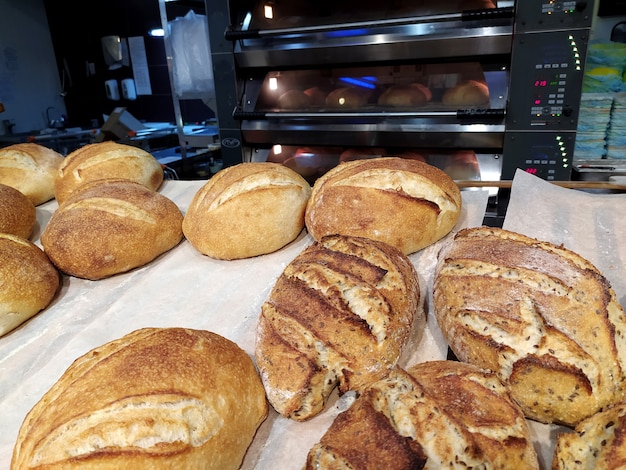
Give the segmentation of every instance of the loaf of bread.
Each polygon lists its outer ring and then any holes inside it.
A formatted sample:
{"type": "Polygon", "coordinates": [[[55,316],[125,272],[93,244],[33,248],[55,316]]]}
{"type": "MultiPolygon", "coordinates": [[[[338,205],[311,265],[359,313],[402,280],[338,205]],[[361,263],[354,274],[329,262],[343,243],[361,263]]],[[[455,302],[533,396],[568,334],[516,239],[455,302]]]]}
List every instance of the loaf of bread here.
{"type": "Polygon", "coordinates": [[[288,110],[295,109],[308,109],[311,105],[311,98],[307,94],[302,91],[293,89],[294,90],[289,90],[279,96],[278,100],[278,104],[279,108],[288,110]]]}
{"type": "Polygon", "coordinates": [[[55,211],[42,233],[40,240],[45,252],[60,271],[72,276],[94,280],[101,279],[145,265],[178,244],[183,239],[182,228],[183,214],[176,204],[165,196],[138,183],[124,179],[93,180],[81,186],[55,211]]]}
{"type": "Polygon", "coordinates": [[[461,212],[462,200],[459,188],[445,172],[424,162],[395,157],[382,157],[372,159],[344,162],[329,171],[315,182],[306,210],[305,219],[306,227],[313,238],[317,240],[326,235],[338,234],[367,237],[391,244],[407,254],[415,252],[439,240],[449,233],[457,222],[461,212]]]}
{"type": "Polygon", "coordinates": [[[278,163],[262,162],[249,162],[224,168],[204,184],[194,196],[184,217],[182,228],[186,238],[199,252],[212,258],[232,260],[252,257],[273,252],[283,247],[295,239],[304,229],[304,212],[311,190],[309,183],[298,173],[278,163]]]}
{"type": "Polygon", "coordinates": [[[257,328],[255,356],[269,401],[277,412],[296,421],[304,421],[320,413],[324,408],[331,392],[338,386],[340,394],[352,390],[359,391],[371,383],[385,376],[397,362],[410,339],[418,340],[426,324],[418,278],[411,261],[395,247],[370,239],[337,235],[326,237],[308,247],[289,264],[277,280],[268,298],[263,305],[257,328]]]}
{"type": "Polygon", "coordinates": [[[36,208],[32,201],[25,195],[18,190],[10,186],[0,184],[0,233],[6,233],[16,235],[28,239],[32,234],[36,221],[36,208]]]}
{"type": "Polygon", "coordinates": [[[498,228],[478,227],[461,230],[440,252],[434,280],[434,310],[439,325],[452,350],[460,360],[496,371],[528,418],[541,422],[573,426],[601,409],[624,400],[626,383],[626,316],[606,278],[589,262],[579,255],[563,247],[498,228]]]}
{"type": "Polygon", "coordinates": [[[32,408],[23,421],[13,451],[11,469],[76,469],[81,468],[114,469],[238,469],[258,427],[267,416],[268,406],[258,374],[249,355],[232,341],[209,331],[175,328],[142,328],[96,348],[75,360],[58,380],[32,408]]]}
{"type": "Polygon", "coordinates": [[[391,470],[418,469],[538,469],[539,465],[527,423],[521,410],[494,373],[458,361],[431,361],[418,364],[404,370],[398,366],[385,377],[369,386],[346,411],[339,414],[319,442],[312,447],[307,456],[306,470],[335,469],[391,470]]]}
{"type": "Polygon", "coordinates": [[[0,183],[17,189],[29,198],[35,206],[39,205],[50,200],[55,197],[55,178],[59,168],[64,161],[63,155],[42,145],[34,143],[22,143],[0,148],[0,183]]]}
{"type": "Polygon", "coordinates": [[[354,87],[343,87],[332,90],[325,98],[325,105],[330,108],[342,108],[353,109],[362,107],[366,105],[371,94],[370,90],[354,87]]]}
{"type": "Polygon", "coordinates": [[[558,433],[551,468],[553,470],[588,469],[616,470],[623,469],[626,463],[625,457],[626,453],[626,442],[624,438],[626,431],[626,403],[620,403],[597,413],[580,422],[572,432],[558,433]]]}
{"type": "Polygon", "coordinates": [[[60,277],[58,272],[42,250],[31,242],[21,237],[5,233],[0,233],[0,336],[5,335],[36,314],[47,307],[53,299],[60,285],[60,277]]]}
{"type": "Polygon", "coordinates": [[[428,101],[426,94],[421,91],[417,86],[407,85],[393,85],[386,89],[378,98],[378,105],[396,107],[416,107],[425,105],[428,101]]]}
{"type": "Polygon", "coordinates": [[[466,80],[451,88],[446,89],[442,97],[442,104],[449,106],[459,106],[463,107],[468,106],[484,106],[490,104],[489,90],[486,83],[475,80],[466,80]]]}
{"type": "Polygon", "coordinates": [[[161,185],[164,179],[163,167],[153,155],[139,147],[110,141],[106,141],[86,145],[68,154],[56,174],[54,185],[55,196],[59,204],[63,203],[74,190],[85,183],[97,180],[112,178],[122,178],[139,183],[152,190],[157,190],[161,185]]]}

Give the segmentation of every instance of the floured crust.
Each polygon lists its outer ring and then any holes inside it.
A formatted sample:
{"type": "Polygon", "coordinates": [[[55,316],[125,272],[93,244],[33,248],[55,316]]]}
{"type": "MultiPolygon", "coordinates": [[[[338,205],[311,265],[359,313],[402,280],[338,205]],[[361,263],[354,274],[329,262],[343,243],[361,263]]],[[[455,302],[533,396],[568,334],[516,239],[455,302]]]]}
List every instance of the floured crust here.
{"type": "Polygon", "coordinates": [[[286,267],[263,306],[257,329],[255,354],[269,401],[280,414],[299,421],[308,419],[322,411],[329,395],[339,385],[340,394],[350,390],[359,390],[385,375],[397,362],[412,333],[421,334],[425,325],[425,315],[422,309],[418,277],[410,261],[398,250],[381,242],[355,237],[329,236],[307,248],[286,267]]]}
{"type": "Polygon", "coordinates": [[[479,468],[506,469],[539,469],[538,462],[527,423],[520,408],[509,396],[506,389],[493,372],[482,370],[469,364],[452,361],[431,361],[418,364],[406,370],[397,367],[384,378],[370,385],[355,401],[348,410],[340,413],[320,440],[308,453],[306,469],[418,469],[422,468],[435,469],[445,468],[456,469],[479,468]]]}
{"type": "Polygon", "coordinates": [[[0,184],[0,233],[6,233],[16,235],[26,239],[30,238],[36,223],[36,209],[34,204],[29,198],[18,190],[10,186],[0,184]]]}
{"type": "Polygon", "coordinates": [[[58,269],[69,275],[94,280],[100,279],[144,265],[175,246],[182,240],[182,213],[175,203],[161,194],[129,180],[111,179],[93,181],[79,188],[53,214],[41,236],[41,242],[44,250],[58,269]]]}
{"type": "Polygon", "coordinates": [[[480,227],[461,230],[451,243],[440,251],[434,284],[434,307],[438,323],[451,348],[459,359],[496,371],[529,418],[546,423],[558,423],[572,426],[602,408],[625,399],[626,323],[624,312],[606,278],[587,260],[565,248],[502,229],[480,227]]]}
{"type": "Polygon", "coordinates": [[[315,182],[305,213],[305,224],[310,234],[317,240],[326,235],[337,234],[366,237],[390,244],[407,254],[415,252],[439,240],[449,233],[457,222],[461,212],[462,200],[459,188],[445,172],[424,162],[394,157],[381,157],[372,159],[344,162],[329,171],[315,182]]]}
{"type": "Polygon", "coordinates": [[[51,149],[36,143],[20,143],[0,148],[0,183],[15,188],[28,197],[35,206],[39,205],[50,200],[55,197],[55,178],[58,170],[65,158],[59,153],[51,149]]]}
{"type": "Polygon", "coordinates": [[[138,147],[110,141],[84,145],[67,155],[55,176],[54,189],[56,198],[60,205],[74,190],[85,183],[96,180],[112,178],[122,178],[139,183],[151,190],[157,190],[161,185],[164,179],[163,169],[161,165],[152,154],[138,147]]]}
{"type": "Polygon", "coordinates": [[[219,469],[239,467],[258,427],[267,416],[268,406],[258,374],[250,357],[232,341],[208,331],[177,328],[143,328],[96,348],[76,360],[28,413],[20,429],[13,453],[11,469],[44,468],[48,469],[89,468],[107,469],[136,468],[166,469],[175,468],[196,468],[219,469]]]}
{"type": "Polygon", "coordinates": [[[0,336],[4,335],[12,330],[47,307],[53,299],[60,285],[60,278],[59,273],[42,250],[31,242],[21,237],[5,233],[0,233],[0,336]]]}
{"type": "Polygon", "coordinates": [[[572,432],[558,434],[552,462],[551,470],[586,469],[595,469],[612,470],[623,469],[626,465],[626,441],[624,437],[626,433],[626,404],[622,403],[599,412],[580,422],[572,432]]]}
{"type": "Polygon", "coordinates": [[[183,232],[188,241],[201,253],[217,259],[236,259],[247,258],[273,252],[285,246],[299,235],[304,227],[304,210],[312,189],[308,182],[296,172],[280,164],[267,162],[249,162],[225,168],[212,177],[194,196],[185,215],[183,223],[183,232]]]}

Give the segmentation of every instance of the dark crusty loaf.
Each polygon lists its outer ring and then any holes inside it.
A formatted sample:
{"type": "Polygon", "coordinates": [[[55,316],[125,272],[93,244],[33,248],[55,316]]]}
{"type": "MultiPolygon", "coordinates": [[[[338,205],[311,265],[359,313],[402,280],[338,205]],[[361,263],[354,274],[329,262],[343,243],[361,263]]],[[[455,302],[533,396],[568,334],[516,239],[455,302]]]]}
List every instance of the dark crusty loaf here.
{"type": "Polygon", "coordinates": [[[296,172],[278,163],[264,162],[248,162],[225,168],[212,177],[194,196],[185,215],[183,223],[183,232],[188,241],[201,253],[217,259],[236,259],[247,258],[273,252],[283,247],[296,238],[304,229],[304,212],[311,190],[309,183],[296,172]]]}
{"type": "Polygon", "coordinates": [[[626,433],[626,403],[621,403],[601,411],[578,423],[574,430],[570,432],[564,432],[557,435],[551,468],[555,470],[592,469],[597,470],[618,470],[626,467],[626,441],[624,437],[626,433]]]}
{"type": "Polygon", "coordinates": [[[193,468],[222,470],[239,468],[258,427],[267,416],[268,406],[257,371],[249,355],[232,341],[209,331],[175,328],[143,328],[94,349],[77,359],[29,412],[22,423],[13,451],[11,469],[151,469],[193,468]]]}
{"type": "Polygon", "coordinates": [[[328,236],[308,247],[290,263],[279,277],[262,309],[258,324],[255,355],[269,401],[280,414],[298,421],[306,420],[322,411],[330,394],[338,384],[340,393],[360,389],[383,376],[395,365],[412,334],[420,335],[426,322],[421,303],[418,277],[412,264],[399,250],[381,242],[358,237],[328,236]]]}
{"type": "Polygon", "coordinates": [[[340,413],[320,440],[308,453],[306,470],[332,469],[336,470],[371,469],[401,470],[416,469],[538,469],[539,465],[526,420],[520,408],[510,397],[506,389],[494,373],[468,364],[455,361],[431,361],[415,365],[405,370],[398,367],[387,376],[369,386],[346,411],[340,413]]]}
{"type": "Polygon", "coordinates": [[[18,190],[10,186],[0,184],[0,233],[7,233],[19,236],[28,239],[32,234],[36,221],[36,208],[32,201],[25,195],[18,190]]]}
{"type": "Polygon", "coordinates": [[[164,179],[163,167],[153,155],[139,147],[110,141],[89,144],[75,150],[66,156],[55,177],[54,188],[56,198],[60,205],[76,188],[91,181],[112,178],[122,178],[139,183],[151,190],[157,190],[161,185],[164,179]]]}
{"type": "Polygon", "coordinates": [[[38,143],[21,143],[8,146],[0,149],[0,183],[17,189],[29,198],[35,206],[39,205],[50,200],[55,197],[55,178],[58,170],[65,158],[59,153],[38,143]]]}
{"type": "Polygon", "coordinates": [[[80,186],[53,214],[40,237],[44,250],[58,269],[72,276],[95,280],[121,273],[146,264],[177,245],[183,239],[182,226],[183,215],[177,205],[165,196],[138,183],[123,179],[96,180],[80,186]]]}
{"type": "Polygon", "coordinates": [[[498,228],[478,227],[460,231],[440,252],[434,283],[434,309],[438,323],[452,350],[460,360],[496,371],[529,418],[546,423],[557,423],[572,426],[606,406],[621,402],[625,397],[626,373],[626,316],[606,278],[590,262],[563,247],[498,228]]]}
{"type": "Polygon", "coordinates": [[[329,171],[315,182],[305,213],[305,224],[310,234],[317,240],[326,235],[338,234],[367,237],[391,244],[407,254],[415,252],[437,241],[449,233],[457,222],[461,212],[462,200],[459,188],[445,172],[424,162],[396,157],[381,157],[370,159],[344,162],[329,171]]]}
{"type": "Polygon", "coordinates": [[[54,297],[59,287],[60,281],[59,273],[42,250],[31,242],[21,237],[5,233],[0,233],[0,336],[9,332],[48,306],[54,297]]]}

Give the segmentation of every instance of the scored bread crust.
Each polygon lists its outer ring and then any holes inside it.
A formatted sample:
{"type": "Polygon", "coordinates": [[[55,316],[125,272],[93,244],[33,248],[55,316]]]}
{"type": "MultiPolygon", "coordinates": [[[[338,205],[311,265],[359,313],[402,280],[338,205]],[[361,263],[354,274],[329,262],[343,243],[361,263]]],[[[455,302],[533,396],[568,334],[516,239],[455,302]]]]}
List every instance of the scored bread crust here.
{"type": "Polygon", "coordinates": [[[73,191],[83,184],[96,180],[112,178],[123,178],[141,184],[149,189],[156,191],[164,181],[164,175],[163,168],[153,155],[139,147],[110,141],[106,141],[86,145],[75,150],[66,156],[55,175],[54,188],[55,195],[59,204],[63,203],[73,191]]]}
{"type": "Polygon", "coordinates": [[[298,173],[278,163],[264,162],[248,162],[225,168],[212,177],[194,196],[185,215],[183,222],[183,232],[188,241],[201,253],[217,259],[242,259],[273,252],[283,247],[295,239],[304,229],[304,212],[311,190],[309,183],[298,173]]]}
{"type": "Polygon", "coordinates": [[[480,369],[472,365],[455,361],[427,361],[404,370],[398,366],[384,378],[370,385],[347,410],[338,415],[321,439],[309,450],[305,469],[356,469],[373,470],[382,468],[393,470],[429,468],[433,469],[446,468],[539,469],[538,459],[532,442],[528,425],[520,408],[510,397],[506,389],[493,372],[480,369]]]}
{"type": "Polygon", "coordinates": [[[11,145],[0,149],[0,183],[17,189],[29,198],[35,206],[39,205],[50,200],[55,197],[55,178],[58,170],[64,161],[64,157],[59,153],[51,149],[36,143],[22,143],[11,145]]]}
{"type": "Polygon", "coordinates": [[[78,188],[53,214],[41,235],[41,243],[46,253],[58,269],[67,274],[77,277],[94,280],[105,278],[146,264],[175,246],[182,240],[182,213],[176,204],[168,198],[138,183],[123,179],[94,180],[78,188]]]}
{"type": "Polygon", "coordinates": [[[557,435],[556,443],[551,466],[552,470],[587,469],[618,470],[626,467],[626,411],[626,404],[622,403],[610,407],[595,414],[578,423],[574,430],[570,432],[563,432],[557,435]]]}
{"type": "Polygon", "coordinates": [[[232,341],[209,331],[178,328],[143,328],[95,348],[75,360],[27,414],[21,426],[13,451],[11,469],[68,469],[73,468],[108,469],[161,469],[180,468],[237,469],[258,427],[267,416],[268,406],[257,371],[249,355],[232,341]]]}
{"type": "Polygon", "coordinates": [[[496,371],[529,418],[546,423],[556,423],[572,426],[604,407],[625,399],[626,323],[624,312],[606,278],[588,261],[566,248],[506,230],[486,227],[463,229],[441,250],[435,275],[433,296],[435,314],[439,325],[452,350],[460,360],[496,371]]]}
{"type": "Polygon", "coordinates": [[[488,105],[490,101],[489,89],[486,83],[475,80],[467,80],[459,84],[452,88],[447,89],[442,96],[442,102],[444,105],[455,106],[477,106],[488,105]]]}
{"type": "Polygon", "coordinates": [[[424,162],[396,157],[381,157],[372,159],[343,162],[326,173],[315,182],[305,213],[306,227],[313,238],[317,240],[326,235],[337,234],[360,236],[382,241],[398,248],[406,254],[411,254],[441,239],[451,231],[459,219],[462,206],[462,198],[459,188],[445,172],[424,162]]]}
{"type": "Polygon", "coordinates": [[[421,304],[419,280],[411,261],[397,249],[381,242],[358,237],[328,236],[308,247],[289,264],[277,280],[268,298],[263,305],[257,328],[255,355],[269,401],[280,414],[298,421],[309,419],[322,411],[330,394],[338,385],[340,393],[360,389],[385,375],[396,363],[412,335],[419,339],[425,325],[425,315],[421,304]]]}
{"type": "Polygon", "coordinates": [[[55,296],[60,284],[60,278],[59,273],[42,250],[31,242],[21,237],[5,233],[0,233],[0,336],[5,335],[48,306],[55,296]]]}
{"type": "Polygon", "coordinates": [[[25,195],[15,188],[0,183],[0,233],[6,233],[16,235],[28,239],[32,234],[36,221],[36,208],[32,201],[25,195]]]}

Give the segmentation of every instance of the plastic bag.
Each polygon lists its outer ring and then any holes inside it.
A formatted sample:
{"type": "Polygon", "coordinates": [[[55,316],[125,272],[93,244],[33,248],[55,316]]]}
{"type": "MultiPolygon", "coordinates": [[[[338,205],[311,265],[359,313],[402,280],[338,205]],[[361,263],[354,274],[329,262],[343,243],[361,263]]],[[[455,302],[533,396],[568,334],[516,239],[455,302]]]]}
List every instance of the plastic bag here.
{"type": "Polygon", "coordinates": [[[209,39],[208,24],[206,16],[191,11],[183,17],[176,18],[168,23],[172,48],[172,61],[175,93],[179,96],[191,94],[204,99],[208,99],[215,96],[214,81],[209,39]]]}

